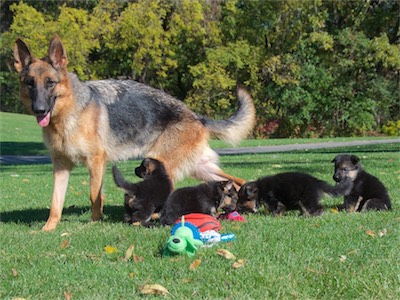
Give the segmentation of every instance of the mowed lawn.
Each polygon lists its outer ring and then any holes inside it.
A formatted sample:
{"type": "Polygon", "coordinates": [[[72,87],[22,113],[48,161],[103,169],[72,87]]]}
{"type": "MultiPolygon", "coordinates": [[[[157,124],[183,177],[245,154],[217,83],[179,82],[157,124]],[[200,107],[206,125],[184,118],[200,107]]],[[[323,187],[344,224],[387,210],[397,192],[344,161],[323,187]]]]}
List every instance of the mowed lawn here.
{"type": "MultiPolygon", "coordinates": [[[[390,192],[394,209],[389,212],[347,213],[338,211],[333,208],[342,202],[341,198],[322,198],[327,213],[320,217],[305,218],[292,211],[282,217],[274,218],[263,211],[255,215],[245,215],[247,223],[223,221],[221,233],[234,233],[237,239],[228,243],[220,243],[210,248],[201,248],[193,258],[184,256],[162,257],[161,251],[170,234],[170,227],[142,228],[123,224],[123,194],[113,183],[109,164],[105,180],[105,217],[102,222],[90,223],[89,178],[84,167],[76,167],[71,174],[62,221],[55,231],[48,233],[40,231],[48,216],[52,189],[52,168],[50,164],[38,165],[0,165],[0,299],[131,299],[144,298],[140,290],[147,284],[159,284],[170,292],[163,297],[172,299],[400,299],[400,266],[399,261],[400,235],[400,144],[385,144],[372,146],[250,155],[221,156],[221,164],[226,172],[249,180],[286,171],[304,171],[333,184],[331,159],[338,153],[352,153],[360,157],[366,170],[380,178],[390,192]],[[217,249],[226,249],[235,255],[235,259],[229,260],[217,254],[217,249]],[[126,258],[126,252],[133,244],[133,252],[126,258]]],[[[132,173],[140,160],[117,163],[124,175],[131,181],[139,181],[132,173]]],[[[19,141],[9,141],[12,154],[12,146],[27,142],[24,147],[33,153],[38,153],[28,145],[37,142],[21,137],[19,141]]],[[[197,184],[192,178],[179,182],[178,187],[197,184]]],[[[256,142],[269,146],[270,140],[256,142]]],[[[6,141],[3,134],[0,141],[6,141]]]]}

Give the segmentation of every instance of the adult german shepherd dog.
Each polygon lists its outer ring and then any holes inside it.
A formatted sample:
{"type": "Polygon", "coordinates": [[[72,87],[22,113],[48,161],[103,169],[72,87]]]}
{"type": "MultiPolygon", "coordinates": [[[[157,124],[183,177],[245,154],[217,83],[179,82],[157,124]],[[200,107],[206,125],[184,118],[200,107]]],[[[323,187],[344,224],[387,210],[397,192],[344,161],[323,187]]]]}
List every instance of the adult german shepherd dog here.
{"type": "Polygon", "coordinates": [[[199,116],[187,108],[184,103],[158,90],[131,80],[105,80],[82,82],[73,74],[67,71],[68,57],[59,35],[54,35],[50,42],[47,56],[41,60],[33,57],[28,47],[21,39],[17,39],[14,46],[14,65],[20,77],[20,95],[25,108],[37,118],[37,122],[43,128],[43,139],[50,151],[54,169],[54,188],[49,218],[42,229],[46,231],[54,230],[60,221],[70,173],[75,164],[82,163],[87,166],[90,177],[90,192],[92,220],[102,220],[103,196],[101,192],[107,161],[114,161],[136,157],[149,157],[162,161],[170,177],[174,182],[185,176],[192,176],[205,181],[231,179],[238,185],[244,184],[244,180],[224,173],[218,166],[218,156],[210,147],[208,142],[211,135],[232,143],[240,141],[253,129],[255,122],[255,108],[250,95],[242,88],[238,88],[237,93],[239,108],[229,119],[218,121],[199,116]]]}

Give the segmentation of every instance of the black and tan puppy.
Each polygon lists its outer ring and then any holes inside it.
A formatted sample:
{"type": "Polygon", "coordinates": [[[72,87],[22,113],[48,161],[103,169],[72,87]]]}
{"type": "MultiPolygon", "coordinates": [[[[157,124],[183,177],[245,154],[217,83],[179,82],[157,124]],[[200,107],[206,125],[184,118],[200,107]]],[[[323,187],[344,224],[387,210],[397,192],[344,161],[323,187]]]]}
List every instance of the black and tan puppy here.
{"type": "Polygon", "coordinates": [[[238,211],[243,212],[249,211],[256,212],[261,204],[264,204],[269,211],[274,215],[282,214],[286,210],[291,210],[298,209],[306,216],[317,216],[323,214],[323,208],[319,201],[324,192],[332,196],[337,196],[345,194],[352,189],[352,180],[345,180],[336,186],[332,186],[325,182],[305,173],[295,172],[287,172],[261,178],[256,181],[249,182],[243,185],[238,193],[239,199],[237,203],[237,207],[238,211]]]}
{"type": "Polygon", "coordinates": [[[160,211],[173,188],[172,183],[166,172],[163,163],[155,159],[149,158],[145,158],[142,162],[140,166],[135,169],[135,175],[144,179],[143,181],[136,183],[127,182],[115,165],[112,167],[113,177],[116,185],[125,191],[124,200],[124,205],[125,209],[124,220],[127,223],[134,223],[138,222],[147,227],[151,218],[152,214],[160,211]]]}
{"type": "Polygon", "coordinates": [[[168,198],[161,212],[160,221],[161,225],[169,225],[174,224],[177,219],[183,215],[191,213],[201,213],[215,216],[219,208],[221,210],[228,214],[236,209],[237,193],[232,180],[227,181],[213,181],[195,186],[180,188],[173,192],[168,198]]]}
{"type": "Polygon", "coordinates": [[[353,181],[354,185],[350,193],[344,197],[344,209],[349,212],[372,210],[390,210],[392,207],[390,198],[387,190],[383,184],[379,179],[363,170],[359,158],[354,155],[343,154],[335,157],[332,161],[335,165],[333,179],[337,182],[341,182],[344,180],[349,179],[353,181]]]}

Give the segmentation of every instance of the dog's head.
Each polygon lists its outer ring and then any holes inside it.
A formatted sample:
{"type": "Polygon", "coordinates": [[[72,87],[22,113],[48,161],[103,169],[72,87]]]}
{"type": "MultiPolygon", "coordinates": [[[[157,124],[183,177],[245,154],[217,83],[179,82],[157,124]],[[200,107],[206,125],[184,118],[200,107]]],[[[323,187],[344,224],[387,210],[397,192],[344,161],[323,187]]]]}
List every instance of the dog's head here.
{"type": "Polygon", "coordinates": [[[50,42],[48,50],[48,55],[43,59],[37,59],[31,55],[29,48],[21,39],[17,39],[14,45],[14,66],[20,77],[20,92],[22,101],[27,111],[36,116],[38,124],[42,127],[47,127],[50,123],[51,119],[56,113],[56,105],[60,108],[64,105],[58,101],[68,90],[65,85],[65,78],[67,78],[67,71],[66,67],[68,63],[67,55],[61,40],[58,35],[54,35],[50,42]]]}
{"type": "Polygon", "coordinates": [[[360,160],[357,156],[353,155],[343,154],[335,157],[332,161],[333,164],[334,162],[334,173],[333,178],[336,182],[340,182],[345,179],[350,179],[353,181],[355,180],[361,168],[360,160]]]}
{"type": "Polygon", "coordinates": [[[236,204],[238,199],[238,195],[233,183],[232,179],[228,181],[221,181],[216,183],[217,199],[218,199],[217,203],[216,208],[222,210],[227,214],[236,210],[236,204]]]}
{"type": "Polygon", "coordinates": [[[140,166],[135,169],[135,174],[139,177],[144,179],[148,179],[159,175],[166,175],[166,171],[164,165],[161,161],[151,158],[145,158],[142,162],[140,166]]]}
{"type": "Polygon", "coordinates": [[[258,197],[258,186],[257,182],[248,182],[243,185],[240,189],[238,195],[237,210],[240,212],[253,212],[253,213],[257,212],[259,204],[258,197]]]}

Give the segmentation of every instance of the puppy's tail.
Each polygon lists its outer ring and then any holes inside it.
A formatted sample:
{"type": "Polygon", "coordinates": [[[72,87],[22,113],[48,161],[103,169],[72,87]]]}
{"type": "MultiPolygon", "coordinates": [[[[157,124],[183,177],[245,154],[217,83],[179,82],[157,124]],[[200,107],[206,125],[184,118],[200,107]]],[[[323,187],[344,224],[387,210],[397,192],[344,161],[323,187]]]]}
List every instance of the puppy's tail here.
{"type": "Polygon", "coordinates": [[[211,134],[217,138],[221,139],[234,145],[238,144],[240,141],[251,133],[255,125],[256,117],[256,112],[255,108],[254,103],[250,95],[244,87],[238,87],[236,91],[239,106],[237,111],[229,118],[226,120],[214,120],[206,118],[202,119],[203,124],[210,130],[211,134]]]}
{"type": "Polygon", "coordinates": [[[117,186],[123,189],[128,192],[133,192],[135,193],[137,188],[135,184],[128,182],[124,179],[122,175],[116,166],[117,165],[113,165],[112,168],[113,178],[117,186]]]}
{"type": "Polygon", "coordinates": [[[351,191],[353,187],[354,183],[353,182],[350,178],[345,178],[336,185],[332,186],[325,182],[323,184],[323,191],[328,194],[335,197],[335,196],[348,195],[351,191]]]}

